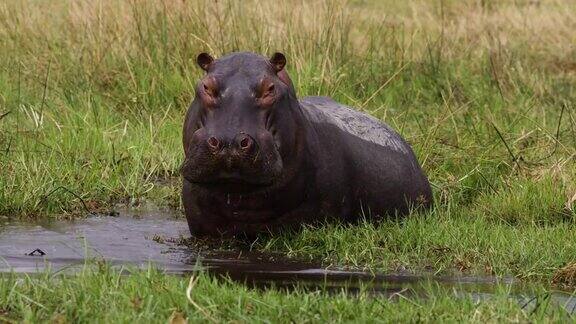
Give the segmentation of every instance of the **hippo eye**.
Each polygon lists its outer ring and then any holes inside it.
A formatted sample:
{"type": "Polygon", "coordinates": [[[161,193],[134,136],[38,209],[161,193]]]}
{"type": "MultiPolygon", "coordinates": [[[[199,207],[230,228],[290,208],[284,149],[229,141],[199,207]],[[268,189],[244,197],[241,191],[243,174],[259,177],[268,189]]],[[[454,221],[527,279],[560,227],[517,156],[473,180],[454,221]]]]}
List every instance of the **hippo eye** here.
{"type": "Polygon", "coordinates": [[[274,84],[270,84],[267,89],[267,93],[271,94],[275,89],[275,85],[274,84]]]}
{"type": "Polygon", "coordinates": [[[212,97],[216,97],[218,91],[215,82],[215,80],[208,78],[202,82],[202,88],[204,92],[205,93],[209,96],[212,97]]]}
{"type": "Polygon", "coordinates": [[[265,107],[270,107],[275,101],[277,99],[275,94],[276,88],[274,83],[270,80],[264,79],[259,86],[256,93],[260,106],[265,107]]]}
{"type": "Polygon", "coordinates": [[[272,83],[267,86],[266,89],[262,95],[262,97],[272,97],[274,95],[275,89],[275,85],[272,83]]]}
{"type": "Polygon", "coordinates": [[[207,84],[203,84],[203,88],[204,90],[208,95],[213,96],[213,91],[209,88],[207,84]]]}

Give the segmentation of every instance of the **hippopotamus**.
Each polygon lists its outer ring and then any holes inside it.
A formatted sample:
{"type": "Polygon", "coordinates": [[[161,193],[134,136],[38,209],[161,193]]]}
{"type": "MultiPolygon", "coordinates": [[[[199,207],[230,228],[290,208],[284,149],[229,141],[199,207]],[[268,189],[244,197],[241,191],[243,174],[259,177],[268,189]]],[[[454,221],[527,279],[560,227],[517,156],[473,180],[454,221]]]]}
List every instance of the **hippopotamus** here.
{"type": "Polygon", "coordinates": [[[429,182],[409,144],[389,126],[375,118],[325,97],[306,97],[299,100],[291,80],[285,68],[287,58],[281,53],[276,53],[270,58],[252,53],[238,52],[215,59],[205,52],[197,56],[197,64],[206,72],[196,86],[194,99],[186,114],[183,129],[183,143],[185,159],[181,169],[183,177],[182,200],[189,228],[193,235],[225,236],[254,235],[264,232],[272,233],[306,224],[336,220],[350,223],[360,219],[373,220],[406,215],[415,207],[427,208],[432,204],[432,194],[429,182]]]}

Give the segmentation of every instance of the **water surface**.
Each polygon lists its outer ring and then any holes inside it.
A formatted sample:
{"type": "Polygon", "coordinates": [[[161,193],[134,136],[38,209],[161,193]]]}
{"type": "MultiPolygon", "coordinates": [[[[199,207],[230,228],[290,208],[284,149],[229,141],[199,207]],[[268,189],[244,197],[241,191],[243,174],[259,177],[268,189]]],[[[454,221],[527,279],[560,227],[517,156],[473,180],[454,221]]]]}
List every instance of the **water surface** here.
{"type": "MultiPolygon", "coordinates": [[[[75,221],[57,221],[37,224],[7,223],[0,225],[0,272],[28,273],[70,271],[82,268],[88,260],[103,260],[113,265],[144,268],[152,264],[168,273],[179,275],[186,275],[201,268],[212,275],[222,275],[256,288],[274,287],[284,289],[300,288],[354,294],[361,290],[374,296],[387,297],[417,295],[426,295],[428,291],[422,287],[433,285],[452,291],[456,297],[469,296],[478,300],[490,298],[497,289],[505,289],[525,307],[534,307],[538,300],[529,287],[512,278],[503,278],[459,275],[455,276],[436,276],[432,274],[394,273],[374,273],[344,269],[323,267],[320,262],[305,262],[292,259],[278,253],[261,253],[243,250],[220,251],[182,244],[189,236],[186,221],[167,211],[157,211],[121,212],[119,216],[94,216],[75,221]]],[[[553,291],[550,298],[573,314],[576,310],[576,297],[561,291],[553,291]]]]}

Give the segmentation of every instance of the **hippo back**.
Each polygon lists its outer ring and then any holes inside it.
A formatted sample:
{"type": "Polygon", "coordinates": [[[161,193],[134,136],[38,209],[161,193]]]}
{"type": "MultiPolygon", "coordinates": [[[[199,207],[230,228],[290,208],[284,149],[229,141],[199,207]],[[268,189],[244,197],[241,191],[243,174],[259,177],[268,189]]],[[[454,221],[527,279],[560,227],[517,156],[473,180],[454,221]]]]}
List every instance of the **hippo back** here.
{"type": "Polygon", "coordinates": [[[327,97],[310,96],[301,99],[300,103],[308,120],[314,124],[325,124],[334,126],[347,133],[362,140],[370,142],[402,154],[413,155],[412,151],[408,144],[396,132],[383,122],[369,115],[360,112],[339,103],[327,97]]]}
{"type": "Polygon", "coordinates": [[[408,143],[390,127],[372,116],[359,112],[326,97],[306,97],[300,100],[300,105],[312,131],[309,137],[309,145],[315,153],[316,168],[320,185],[324,188],[319,191],[334,195],[329,199],[334,202],[340,197],[347,197],[358,204],[354,205],[349,209],[353,215],[366,206],[376,214],[381,215],[396,211],[405,214],[411,205],[423,204],[428,206],[432,199],[429,183],[408,143]]]}

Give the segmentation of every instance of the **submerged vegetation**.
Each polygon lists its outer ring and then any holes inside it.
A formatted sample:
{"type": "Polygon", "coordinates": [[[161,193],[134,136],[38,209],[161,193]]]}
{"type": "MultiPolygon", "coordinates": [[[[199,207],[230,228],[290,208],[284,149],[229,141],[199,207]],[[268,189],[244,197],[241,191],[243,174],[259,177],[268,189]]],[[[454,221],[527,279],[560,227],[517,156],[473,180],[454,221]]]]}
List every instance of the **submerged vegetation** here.
{"type": "MultiPolygon", "coordinates": [[[[259,240],[252,247],[303,257],[320,258],[329,263],[381,270],[397,269],[470,272],[516,276],[528,281],[553,282],[573,287],[576,256],[576,24],[576,2],[568,0],[516,1],[390,0],[246,1],[25,1],[8,0],[0,4],[0,218],[26,220],[81,216],[89,212],[107,212],[117,203],[136,205],[146,199],[180,209],[181,124],[201,71],[195,66],[195,55],[204,50],[217,56],[242,49],[266,55],[280,50],[286,54],[289,72],[300,95],[326,95],[386,121],[411,143],[433,186],[436,203],[434,209],[402,220],[352,226],[335,225],[259,240]]],[[[146,274],[106,281],[111,274],[91,274],[44,285],[0,281],[0,318],[45,319],[62,312],[65,318],[87,318],[70,310],[71,304],[127,307],[146,274]],[[112,294],[117,290],[127,300],[114,306],[92,297],[112,294]],[[74,291],[85,289],[85,294],[72,299],[74,291]]],[[[442,302],[401,302],[393,306],[373,300],[360,303],[335,296],[328,301],[342,306],[341,320],[372,315],[386,308],[391,321],[406,308],[425,309],[422,319],[436,320],[433,314],[455,311],[453,320],[531,319],[519,309],[512,311],[489,304],[482,306],[486,312],[475,313],[474,303],[441,296],[442,302]]],[[[233,301],[237,289],[247,302],[238,302],[237,318],[269,318],[261,303],[285,304],[288,310],[305,309],[319,321],[326,317],[327,301],[312,295],[251,292],[232,284],[219,284],[202,278],[198,290],[233,301]],[[302,299],[310,302],[299,309],[302,299]]],[[[114,311],[111,318],[147,318],[153,309],[186,311],[182,294],[186,280],[153,274],[155,282],[166,281],[158,301],[141,302],[142,312],[114,311]]],[[[218,320],[236,316],[219,315],[218,320]]]]}

